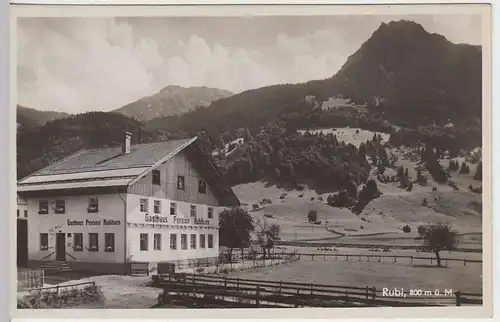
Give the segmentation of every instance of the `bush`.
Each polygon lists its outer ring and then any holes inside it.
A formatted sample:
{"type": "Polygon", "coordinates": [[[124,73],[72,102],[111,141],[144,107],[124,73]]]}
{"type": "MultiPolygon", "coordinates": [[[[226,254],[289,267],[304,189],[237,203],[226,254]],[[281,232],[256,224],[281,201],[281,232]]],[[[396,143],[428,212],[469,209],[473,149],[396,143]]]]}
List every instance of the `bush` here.
{"type": "Polygon", "coordinates": [[[308,222],[316,222],[318,217],[317,211],[313,210],[312,210],[310,211],[309,211],[307,216],[308,220],[308,222]]]}
{"type": "Polygon", "coordinates": [[[253,204],[252,207],[253,210],[258,210],[260,206],[257,204],[253,204]]]}
{"type": "Polygon", "coordinates": [[[423,237],[425,235],[426,231],[426,227],[424,225],[420,225],[419,227],[418,225],[417,231],[419,235],[423,237]]]}
{"type": "Polygon", "coordinates": [[[402,232],[409,233],[411,232],[411,227],[410,229],[409,225],[404,225],[406,226],[403,226],[402,230],[404,231],[402,232]]]}

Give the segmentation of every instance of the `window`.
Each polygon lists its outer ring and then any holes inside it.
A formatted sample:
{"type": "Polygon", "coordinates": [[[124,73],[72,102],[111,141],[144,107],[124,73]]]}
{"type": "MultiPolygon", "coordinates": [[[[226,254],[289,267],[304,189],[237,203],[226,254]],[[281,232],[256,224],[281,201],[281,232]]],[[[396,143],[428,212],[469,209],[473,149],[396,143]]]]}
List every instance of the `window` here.
{"type": "Polygon", "coordinates": [[[185,190],[185,180],[184,176],[178,176],[177,184],[177,188],[180,190],[185,190]]]}
{"type": "Polygon", "coordinates": [[[215,210],[211,207],[208,207],[208,218],[211,219],[213,218],[213,210],[215,210]]]}
{"type": "Polygon", "coordinates": [[[170,234],[170,249],[172,250],[176,250],[177,248],[177,234],[170,234]]]}
{"type": "Polygon", "coordinates": [[[24,210],[24,217],[27,218],[28,216],[28,210],[24,210]]]}
{"type": "Polygon", "coordinates": [[[20,211],[21,210],[17,209],[17,217],[20,217],[20,211]]]}
{"type": "Polygon", "coordinates": [[[205,243],[206,239],[205,238],[205,234],[201,234],[199,235],[200,239],[200,248],[204,248],[206,247],[205,243]]]}
{"type": "Polygon", "coordinates": [[[161,185],[161,174],[159,170],[153,170],[152,173],[152,184],[155,185],[161,185]]]}
{"type": "Polygon", "coordinates": [[[213,248],[213,236],[212,234],[208,234],[208,248],[213,248]]]}
{"type": "Polygon", "coordinates": [[[89,198],[88,213],[97,213],[98,211],[98,198],[94,197],[90,197],[92,198],[89,198]]]}
{"type": "Polygon", "coordinates": [[[76,251],[83,251],[83,234],[81,233],[74,233],[73,239],[73,250],[76,251]]]}
{"type": "Polygon", "coordinates": [[[187,250],[187,234],[181,234],[181,249],[183,250],[187,250]]]}
{"type": "Polygon", "coordinates": [[[176,203],[171,202],[170,205],[170,215],[174,215],[175,217],[176,213],[176,209],[177,211],[176,204],[176,203]]]}
{"type": "Polygon", "coordinates": [[[65,200],[56,200],[55,203],[55,213],[58,214],[64,214],[65,212],[65,200]]]}
{"type": "Polygon", "coordinates": [[[148,251],[148,234],[146,233],[141,233],[140,236],[140,250],[143,251],[148,251]]]}
{"type": "Polygon", "coordinates": [[[48,200],[40,200],[39,203],[39,214],[48,214],[49,207],[48,200]]]}
{"type": "Polygon", "coordinates": [[[94,252],[98,252],[98,234],[96,233],[89,233],[89,251],[94,252]]]}
{"type": "Polygon", "coordinates": [[[47,251],[48,249],[48,234],[46,233],[40,233],[40,250],[43,251],[47,251]]]}
{"type": "Polygon", "coordinates": [[[161,250],[161,234],[154,234],[154,250],[161,250]]]}
{"type": "Polygon", "coordinates": [[[205,194],[206,192],[206,187],[207,189],[206,182],[203,180],[199,180],[199,193],[205,194]]]}
{"type": "Polygon", "coordinates": [[[192,249],[196,249],[196,234],[191,234],[190,239],[190,248],[192,249]]]}
{"type": "Polygon", "coordinates": [[[196,207],[195,205],[191,205],[190,212],[190,217],[196,217],[196,207]]]}
{"type": "Polygon", "coordinates": [[[115,250],[115,234],[113,233],[105,233],[105,252],[114,252],[115,250]]]}
{"type": "Polygon", "coordinates": [[[140,199],[140,211],[143,212],[148,212],[148,199],[140,199]]]}
{"type": "Polygon", "coordinates": [[[154,213],[159,214],[161,213],[161,201],[159,200],[154,200],[154,213]]]}

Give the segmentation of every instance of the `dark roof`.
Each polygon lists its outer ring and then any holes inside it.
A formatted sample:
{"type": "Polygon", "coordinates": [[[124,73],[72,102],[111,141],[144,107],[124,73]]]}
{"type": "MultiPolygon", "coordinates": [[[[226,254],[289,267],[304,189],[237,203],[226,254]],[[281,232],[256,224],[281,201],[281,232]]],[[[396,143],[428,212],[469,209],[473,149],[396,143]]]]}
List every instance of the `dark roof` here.
{"type": "Polygon", "coordinates": [[[154,143],[140,144],[131,146],[129,154],[122,154],[122,147],[115,147],[96,149],[83,150],[72,155],[43,169],[35,174],[36,176],[95,171],[112,170],[141,167],[148,167],[152,166],[166,156],[193,140],[194,139],[184,139],[180,140],[167,141],[154,143]]]}

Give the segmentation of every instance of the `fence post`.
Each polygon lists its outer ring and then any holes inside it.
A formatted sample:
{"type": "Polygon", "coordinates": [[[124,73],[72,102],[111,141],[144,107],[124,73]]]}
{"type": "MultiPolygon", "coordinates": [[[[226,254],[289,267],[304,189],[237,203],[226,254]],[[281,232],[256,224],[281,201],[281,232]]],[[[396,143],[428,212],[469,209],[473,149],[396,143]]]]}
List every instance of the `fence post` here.
{"type": "Polygon", "coordinates": [[[260,287],[261,286],[257,285],[256,294],[256,306],[259,307],[260,307],[260,287]]]}
{"type": "Polygon", "coordinates": [[[461,295],[460,291],[456,291],[458,292],[455,292],[456,302],[456,306],[461,306],[461,295]]]}
{"type": "Polygon", "coordinates": [[[56,285],[56,296],[59,296],[59,285],[56,285]]]}
{"type": "Polygon", "coordinates": [[[396,256],[394,256],[394,264],[396,261],[396,256]]]}
{"type": "Polygon", "coordinates": [[[411,256],[411,265],[413,262],[413,256],[411,256]]]}
{"type": "Polygon", "coordinates": [[[466,259],[464,259],[464,266],[466,266],[466,259]]]}
{"type": "Polygon", "coordinates": [[[381,262],[381,256],[379,254],[379,258],[378,262],[381,262]]]}
{"type": "Polygon", "coordinates": [[[196,274],[193,274],[193,276],[192,280],[193,286],[196,282],[196,274]]]}
{"type": "Polygon", "coordinates": [[[239,294],[240,290],[240,279],[238,276],[237,281],[237,291],[239,294]]]}
{"type": "Polygon", "coordinates": [[[358,256],[358,261],[361,261],[361,255],[358,256]]]}
{"type": "Polygon", "coordinates": [[[335,260],[337,260],[337,253],[335,253],[335,260]]]}
{"type": "Polygon", "coordinates": [[[374,287],[372,287],[372,299],[375,299],[376,297],[376,288],[374,287]]]}
{"type": "Polygon", "coordinates": [[[281,295],[282,287],[282,282],[280,279],[279,289],[279,293],[278,291],[279,295],[281,295]]]}
{"type": "Polygon", "coordinates": [[[347,253],[346,255],[346,261],[350,260],[349,259],[349,255],[347,253]]]}
{"type": "Polygon", "coordinates": [[[314,259],[314,254],[311,254],[311,257],[313,261],[314,259]]]}
{"type": "Polygon", "coordinates": [[[324,255],[324,260],[326,260],[326,255],[324,255]]]}
{"type": "Polygon", "coordinates": [[[227,276],[225,276],[224,279],[224,287],[226,291],[227,288],[227,276]]]}
{"type": "Polygon", "coordinates": [[[298,303],[300,294],[300,289],[297,289],[297,296],[296,294],[297,298],[297,302],[295,304],[296,309],[298,307],[298,303]]]}
{"type": "Polygon", "coordinates": [[[310,288],[310,293],[312,297],[313,295],[313,283],[311,283],[310,288]]]}
{"type": "Polygon", "coordinates": [[[366,286],[366,296],[365,296],[367,300],[369,297],[369,288],[370,287],[366,286]]]}
{"type": "Polygon", "coordinates": [[[345,295],[346,299],[345,300],[347,304],[349,301],[348,292],[349,291],[345,290],[345,295]]]}

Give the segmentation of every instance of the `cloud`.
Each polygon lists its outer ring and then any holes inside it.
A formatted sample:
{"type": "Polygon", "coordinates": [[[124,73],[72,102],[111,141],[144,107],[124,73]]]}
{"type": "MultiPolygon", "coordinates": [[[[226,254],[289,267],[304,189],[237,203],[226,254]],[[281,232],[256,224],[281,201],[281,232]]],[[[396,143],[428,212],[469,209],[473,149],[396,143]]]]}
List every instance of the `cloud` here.
{"type": "MultiPolygon", "coordinates": [[[[340,68],[347,58],[367,39],[380,23],[381,19],[345,20],[336,23],[332,20],[301,18],[300,23],[304,28],[293,27],[295,22],[281,17],[278,24],[276,20],[264,18],[231,20],[231,30],[217,19],[199,21],[195,19],[125,18],[114,19],[96,18],[22,18],[19,23],[17,42],[18,98],[19,104],[43,110],[53,110],[77,113],[92,110],[113,110],[144,96],[150,95],[169,85],[194,86],[205,86],[226,89],[236,93],[249,89],[281,83],[293,83],[330,77],[340,68]]],[[[423,20],[425,27],[457,39],[473,39],[474,33],[466,30],[478,23],[473,19],[469,19],[452,31],[447,31],[455,20],[435,19],[431,17],[423,20]]]]}

